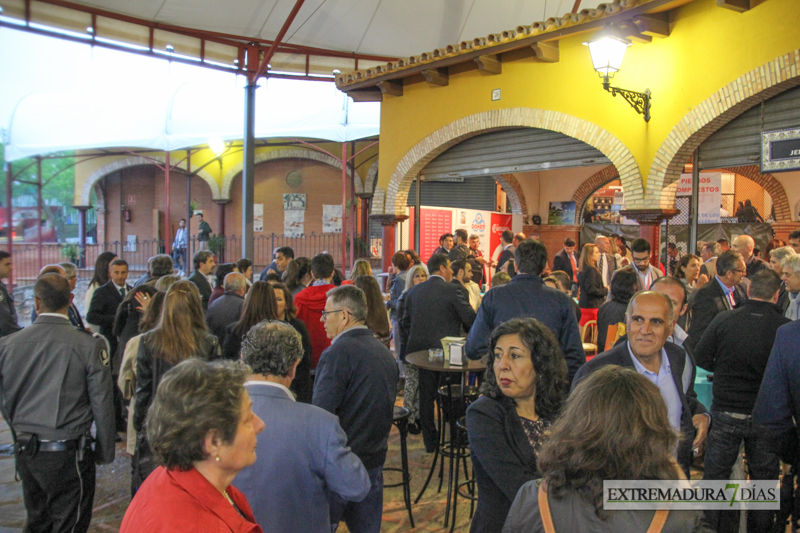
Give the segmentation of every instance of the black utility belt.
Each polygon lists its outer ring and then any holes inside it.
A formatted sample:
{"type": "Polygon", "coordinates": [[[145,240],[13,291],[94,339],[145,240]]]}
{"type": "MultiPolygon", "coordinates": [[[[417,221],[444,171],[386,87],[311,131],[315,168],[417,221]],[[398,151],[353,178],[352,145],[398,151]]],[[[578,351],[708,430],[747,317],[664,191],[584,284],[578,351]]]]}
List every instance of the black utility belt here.
{"type": "Polygon", "coordinates": [[[17,435],[16,452],[30,455],[34,455],[38,452],[59,452],[72,451],[79,448],[80,439],[75,439],[60,441],[56,441],[40,440],[36,434],[20,433],[17,435]]]}

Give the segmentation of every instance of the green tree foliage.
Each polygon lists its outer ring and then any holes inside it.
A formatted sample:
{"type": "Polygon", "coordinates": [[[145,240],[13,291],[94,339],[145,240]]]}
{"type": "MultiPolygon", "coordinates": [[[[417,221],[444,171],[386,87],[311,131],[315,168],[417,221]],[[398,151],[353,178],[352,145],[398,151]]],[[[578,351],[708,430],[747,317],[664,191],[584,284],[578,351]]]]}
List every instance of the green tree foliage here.
{"type": "MultiPolygon", "coordinates": [[[[72,206],[74,197],[75,165],[74,152],[70,151],[43,156],[41,165],[42,171],[42,190],[43,204],[64,206],[68,209],[72,206]]],[[[12,198],[18,198],[29,195],[35,198],[37,194],[36,179],[37,166],[35,158],[27,158],[14,161],[12,167],[14,178],[12,198]]],[[[61,209],[45,209],[43,211],[44,216],[50,219],[51,224],[55,227],[58,240],[62,243],[65,236],[66,212],[61,209]]],[[[5,145],[0,142],[0,161],[3,171],[0,175],[0,197],[3,198],[2,205],[7,207],[6,188],[6,180],[7,176],[4,156],[5,145]]]]}

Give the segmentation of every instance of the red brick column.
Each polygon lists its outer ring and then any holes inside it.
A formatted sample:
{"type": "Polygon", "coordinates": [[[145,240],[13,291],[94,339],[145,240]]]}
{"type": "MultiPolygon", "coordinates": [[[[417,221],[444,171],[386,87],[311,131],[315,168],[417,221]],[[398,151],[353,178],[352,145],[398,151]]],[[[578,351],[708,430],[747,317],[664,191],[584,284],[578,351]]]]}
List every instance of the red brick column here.
{"type": "Polygon", "coordinates": [[[650,263],[657,268],[659,264],[660,230],[660,224],[665,220],[669,220],[681,212],[676,209],[630,209],[619,212],[624,216],[637,221],[640,226],[640,237],[649,241],[651,245],[651,256],[650,263]]]}

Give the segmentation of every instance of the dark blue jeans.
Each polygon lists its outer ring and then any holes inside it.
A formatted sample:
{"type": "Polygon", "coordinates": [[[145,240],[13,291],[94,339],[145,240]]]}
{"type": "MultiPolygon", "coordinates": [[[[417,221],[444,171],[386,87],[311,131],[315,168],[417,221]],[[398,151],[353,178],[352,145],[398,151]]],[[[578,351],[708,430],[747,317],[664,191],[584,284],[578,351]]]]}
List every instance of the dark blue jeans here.
{"type": "MultiPolygon", "coordinates": [[[[739,419],[722,412],[711,411],[712,421],[707,440],[707,447],[705,455],[704,480],[725,480],[729,479],[740,450],[740,445],[744,440],[747,468],[750,480],[776,480],[779,476],[779,460],[777,456],[765,451],[764,430],[753,424],[751,418],[739,419]]],[[[706,510],[705,514],[712,527],[721,533],[738,531],[739,511],[706,510]]],[[[747,533],[769,532],[774,516],[774,511],[747,511],[747,533]]]]}
{"type": "Polygon", "coordinates": [[[340,521],[344,520],[350,533],[380,533],[381,527],[383,503],[383,466],[368,471],[369,476],[372,486],[366,498],[360,502],[347,502],[334,493],[329,493],[331,531],[335,533],[340,521]]]}

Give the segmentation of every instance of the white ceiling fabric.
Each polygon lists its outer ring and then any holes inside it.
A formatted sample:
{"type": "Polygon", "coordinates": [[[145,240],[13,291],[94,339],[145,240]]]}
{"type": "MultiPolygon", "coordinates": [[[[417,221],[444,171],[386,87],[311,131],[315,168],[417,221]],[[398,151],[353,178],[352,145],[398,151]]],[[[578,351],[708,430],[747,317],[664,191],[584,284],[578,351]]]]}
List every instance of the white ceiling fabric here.
{"type": "MultiPolygon", "coordinates": [[[[397,57],[411,56],[465,40],[470,40],[563,15],[572,9],[575,0],[306,0],[291,26],[284,41],[290,44],[315,47],[330,50],[397,57]]],[[[207,0],[72,0],[77,3],[157,22],[198,29],[271,40],[275,38],[297,0],[237,0],[233,2],[218,2],[207,0]]],[[[604,0],[581,0],[580,9],[595,9],[604,0]]]]}
{"type": "MultiPolygon", "coordinates": [[[[87,53],[88,46],[2,29],[0,33],[0,50],[14,49],[14,60],[0,56],[0,76],[4,81],[0,94],[0,118],[6,134],[6,159],[10,161],[29,156],[73,149],[128,147],[174,150],[204,144],[214,137],[230,140],[243,138],[244,110],[244,78],[231,74],[98,48],[87,53]],[[59,65],[59,79],[42,78],[39,66],[53,62],[59,65]]],[[[261,80],[256,99],[256,137],[306,137],[341,142],[379,135],[380,103],[355,103],[331,83],[294,80],[261,80]]]]}

